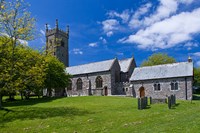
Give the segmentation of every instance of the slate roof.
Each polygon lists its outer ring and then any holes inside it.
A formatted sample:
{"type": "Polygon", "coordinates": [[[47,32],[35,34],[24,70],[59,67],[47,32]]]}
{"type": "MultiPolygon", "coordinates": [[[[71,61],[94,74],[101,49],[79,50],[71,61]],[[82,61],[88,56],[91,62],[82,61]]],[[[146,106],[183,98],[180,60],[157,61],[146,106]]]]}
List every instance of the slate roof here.
{"type": "Polygon", "coordinates": [[[113,59],[109,60],[97,62],[87,64],[75,66],[69,67],[66,68],[66,72],[72,75],[86,74],[91,73],[97,72],[101,72],[110,70],[113,64],[116,59],[113,59]]]}
{"type": "Polygon", "coordinates": [[[147,67],[143,67],[135,68],[133,73],[130,79],[132,81],[144,80],[153,79],[169,78],[176,77],[182,77],[193,76],[193,63],[191,62],[179,62],[181,63],[176,63],[161,65],[151,66],[147,67]]]}
{"type": "Polygon", "coordinates": [[[119,60],[120,67],[122,72],[128,72],[130,66],[133,59],[133,57],[131,58],[126,59],[122,60],[119,60]]]}

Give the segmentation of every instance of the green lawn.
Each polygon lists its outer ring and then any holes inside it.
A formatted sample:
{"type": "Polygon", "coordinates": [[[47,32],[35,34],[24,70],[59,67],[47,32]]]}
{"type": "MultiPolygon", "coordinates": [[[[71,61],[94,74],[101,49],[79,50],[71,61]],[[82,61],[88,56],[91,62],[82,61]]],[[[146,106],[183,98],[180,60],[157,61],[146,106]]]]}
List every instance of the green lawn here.
{"type": "Polygon", "coordinates": [[[169,110],[166,104],[157,104],[151,105],[149,109],[141,110],[137,110],[137,99],[126,97],[101,97],[90,96],[86,97],[71,97],[67,98],[47,99],[32,99],[28,101],[19,101],[4,103],[4,107],[9,110],[0,110],[0,133],[35,132],[43,132],[50,133],[48,132],[71,133],[93,133],[97,132],[104,133],[122,133],[145,132],[149,133],[154,132],[177,132],[184,133],[188,132],[195,133],[200,131],[200,101],[181,101],[177,101],[178,105],[173,109],[169,110]]]}

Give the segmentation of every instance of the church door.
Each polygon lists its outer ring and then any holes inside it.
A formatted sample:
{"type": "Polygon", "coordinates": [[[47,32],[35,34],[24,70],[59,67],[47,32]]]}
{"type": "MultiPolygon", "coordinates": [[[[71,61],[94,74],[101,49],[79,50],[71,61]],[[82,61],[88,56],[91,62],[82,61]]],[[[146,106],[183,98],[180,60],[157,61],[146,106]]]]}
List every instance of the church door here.
{"type": "Polygon", "coordinates": [[[108,91],[107,87],[104,87],[104,95],[107,96],[108,95],[108,91]]]}
{"type": "Polygon", "coordinates": [[[145,97],[145,91],[144,87],[140,87],[139,91],[140,93],[140,97],[145,97]]]}

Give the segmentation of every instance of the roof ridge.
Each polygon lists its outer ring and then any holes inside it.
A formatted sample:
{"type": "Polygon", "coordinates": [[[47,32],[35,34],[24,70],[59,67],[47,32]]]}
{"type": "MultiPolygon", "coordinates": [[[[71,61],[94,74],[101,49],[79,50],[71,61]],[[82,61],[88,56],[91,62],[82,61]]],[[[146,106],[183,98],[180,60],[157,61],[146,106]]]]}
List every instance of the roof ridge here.
{"type": "Polygon", "coordinates": [[[84,64],[80,64],[80,65],[65,67],[67,68],[70,68],[75,67],[87,65],[91,64],[104,62],[113,60],[113,61],[117,58],[112,58],[114,59],[110,59],[101,61],[92,62],[84,64]]]}
{"type": "Polygon", "coordinates": [[[146,68],[151,67],[164,66],[177,64],[186,63],[191,63],[186,61],[184,62],[180,62],[170,63],[157,65],[150,66],[146,66],[136,67],[139,68],[146,68]]]}

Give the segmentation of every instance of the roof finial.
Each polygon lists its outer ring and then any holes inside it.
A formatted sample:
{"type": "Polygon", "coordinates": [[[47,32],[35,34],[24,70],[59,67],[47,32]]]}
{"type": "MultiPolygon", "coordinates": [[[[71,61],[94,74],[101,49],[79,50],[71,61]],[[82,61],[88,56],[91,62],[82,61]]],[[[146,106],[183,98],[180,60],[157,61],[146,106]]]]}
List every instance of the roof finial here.
{"type": "Polygon", "coordinates": [[[66,30],[69,35],[69,25],[67,25],[67,29],[66,30]]]}
{"type": "Polygon", "coordinates": [[[46,28],[46,33],[48,30],[48,26],[47,22],[45,26],[46,28]]]}
{"type": "Polygon", "coordinates": [[[58,29],[58,19],[56,19],[56,29],[58,29]]]}
{"type": "Polygon", "coordinates": [[[189,55],[188,60],[188,62],[192,62],[192,59],[189,55]]]}

